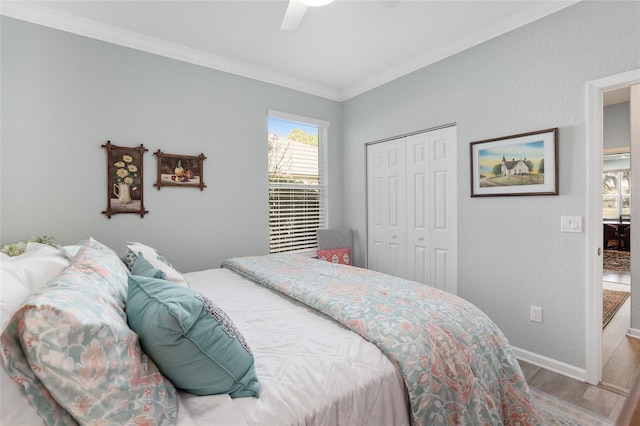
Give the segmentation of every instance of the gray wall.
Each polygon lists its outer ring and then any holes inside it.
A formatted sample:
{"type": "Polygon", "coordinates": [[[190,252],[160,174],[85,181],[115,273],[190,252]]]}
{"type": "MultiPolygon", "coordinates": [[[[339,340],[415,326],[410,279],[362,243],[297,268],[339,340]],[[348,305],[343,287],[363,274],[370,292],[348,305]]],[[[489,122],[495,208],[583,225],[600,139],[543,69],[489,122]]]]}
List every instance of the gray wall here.
{"type": "Polygon", "coordinates": [[[603,112],[603,146],[605,149],[625,147],[630,147],[630,102],[622,102],[616,104],[605,106],[603,112]]]}
{"type": "MultiPolygon", "coordinates": [[[[621,103],[605,106],[603,110],[603,145],[604,149],[619,148],[626,148],[630,149],[631,142],[630,129],[630,102],[623,102],[621,103]]],[[[612,170],[629,169],[631,166],[630,155],[625,158],[608,159],[604,156],[603,163],[603,170],[612,170]]]]}
{"type": "Polygon", "coordinates": [[[126,241],[140,241],[156,247],[184,272],[218,266],[221,261],[232,256],[264,254],[268,253],[267,150],[267,109],[273,109],[330,121],[329,138],[330,181],[329,223],[341,226],[342,164],[341,158],[342,106],[337,102],[245,78],[11,19],[2,16],[1,39],[2,136],[1,149],[1,243],[5,244],[43,234],[54,236],[60,243],[69,244],[91,236],[123,253],[126,241]],[[144,156],[144,200],[148,215],[118,214],[109,219],[100,212],[106,209],[106,150],[100,146],[108,140],[122,146],[144,146],[150,150],[144,156]],[[152,154],[159,149],[166,153],[190,155],[205,154],[204,171],[205,189],[164,187],[159,191],[152,186],[156,179],[156,157],[152,154]]]}
{"type": "MultiPolygon", "coordinates": [[[[640,67],[640,2],[583,2],[349,100],[344,103],[344,162],[352,166],[345,170],[345,222],[355,228],[359,246],[365,246],[365,142],[454,122],[458,130],[458,294],[480,307],[499,325],[514,346],[580,368],[586,368],[586,233],[560,233],[560,216],[565,215],[586,216],[586,82],[640,67]],[[553,127],[559,127],[560,196],[504,197],[470,198],[469,142],[553,127]],[[543,324],[529,322],[529,305],[542,306],[543,324]]],[[[364,264],[362,249],[354,261],[364,264]]]]}

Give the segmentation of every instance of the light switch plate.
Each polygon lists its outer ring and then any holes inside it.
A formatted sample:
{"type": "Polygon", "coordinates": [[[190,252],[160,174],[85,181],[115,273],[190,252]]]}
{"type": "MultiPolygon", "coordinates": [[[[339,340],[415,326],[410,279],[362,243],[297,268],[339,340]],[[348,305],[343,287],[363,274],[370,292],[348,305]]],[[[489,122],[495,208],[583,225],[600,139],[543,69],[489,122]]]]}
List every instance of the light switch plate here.
{"type": "Polygon", "coordinates": [[[569,232],[582,233],[582,216],[561,216],[561,232],[569,232]]]}

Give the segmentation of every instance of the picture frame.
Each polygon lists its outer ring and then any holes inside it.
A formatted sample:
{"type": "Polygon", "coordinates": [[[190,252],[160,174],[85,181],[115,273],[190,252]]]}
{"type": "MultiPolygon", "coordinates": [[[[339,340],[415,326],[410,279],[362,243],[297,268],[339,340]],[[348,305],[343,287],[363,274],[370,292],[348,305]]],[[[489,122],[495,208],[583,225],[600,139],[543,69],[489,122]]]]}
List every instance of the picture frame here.
{"type": "Polygon", "coordinates": [[[204,161],[207,157],[202,153],[196,156],[169,154],[165,153],[158,149],[154,154],[157,158],[157,180],[154,185],[159,190],[164,186],[187,187],[194,187],[198,188],[202,191],[206,186],[203,179],[203,171],[204,161]]]}
{"type": "Polygon", "coordinates": [[[113,215],[117,214],[128,213],[139,214],[142,219],[148,211],[144,208],[143,193],[143,155],[147,150],[142,144],[138,147],[127,147],[114,145],[108,140],[106,144],[100,145],[107,150],[107,206],[106,210],[101,212],[109,218],[113,215]]]}
{"type": "Polygon", "coordinates": [[[558,168],[558,127],[543,130],[478,141],[470,143],[471,177],[471,197],[506,196],[559,195],[558,168]]]}

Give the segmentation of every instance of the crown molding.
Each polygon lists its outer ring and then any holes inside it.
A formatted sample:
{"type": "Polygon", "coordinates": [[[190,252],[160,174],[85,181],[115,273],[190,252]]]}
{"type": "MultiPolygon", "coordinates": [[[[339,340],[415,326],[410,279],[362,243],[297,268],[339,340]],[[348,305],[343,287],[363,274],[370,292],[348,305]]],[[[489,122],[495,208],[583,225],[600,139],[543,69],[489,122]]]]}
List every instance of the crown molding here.
{"type": "Polygon", "coordinates": [[[185,62],[276,85],[333,100],[340,101],[344,99],[341,91],[282,74],[218,56],[130,31],[111,26],[95,21],[64,13],[23,1],[4,1],[0,2],[0,15],[48,27],[86,37],[134,49],[185,62]]]}
{"type": "Polygon", "coordinates": [[[432,51],[425,55],[403,63],[372,78],[354,84],[341,90],[236,61],[129,31],[84,18],[64,13],[20,0],[0,0],[0,14],[17,19],[75,34],[190,63],[279,86],[340,102],[361,94],[470,48],[570,6],[583,0],[571,0],[552,2],[540,2],[536,4],[535,19],[531,19],[531,10],[511,17],[500,26],[483,29],[456,43],[432,51]]]}
{"type": "Polygon", "coordinates": [[[351,86],[343,90],[343,99],[348,99],[356,96],[440,61],[446,58],[462,52],[497,37],[550,15],[584,0],[567,0],[552,2],[540,2],[535,4],[535,10],[532,14],[531,10],[513,15],[499,25],[485,28],[467,36],[466,38],[430,51],[423,56],[402,63],[373,78],[351,86]],[[531,19],[532,15],[537,18],[531,19]]]}

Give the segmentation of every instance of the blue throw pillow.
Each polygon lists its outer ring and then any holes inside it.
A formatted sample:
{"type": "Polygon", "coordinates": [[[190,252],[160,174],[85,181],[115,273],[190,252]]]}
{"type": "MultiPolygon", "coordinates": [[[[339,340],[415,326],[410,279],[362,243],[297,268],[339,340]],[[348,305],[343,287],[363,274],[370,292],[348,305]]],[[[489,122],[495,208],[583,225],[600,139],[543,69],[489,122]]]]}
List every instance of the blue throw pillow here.
{"type": "Polygon", "coordinates": [[[166,279],[166,274],[162,271],[158,269],[154,268],[154,266],[145,259],[142,253],[138,253],[132,266],[131,271],[132,275],[148,277],[153,278],[166,279]]]}
{"type": "Polygon", "coordinates": [[[169,281],[153,278],[131,275],[129,279],[129,285],[126,312],[130,328],[138,334],[143,351],[152,358],[160,370],[176,387],[196,395],[228,394],[233,397],[259,396],[260,387],[256,376],[253,355],[243,337],[227,315],[204,295],[169,281]]]}

